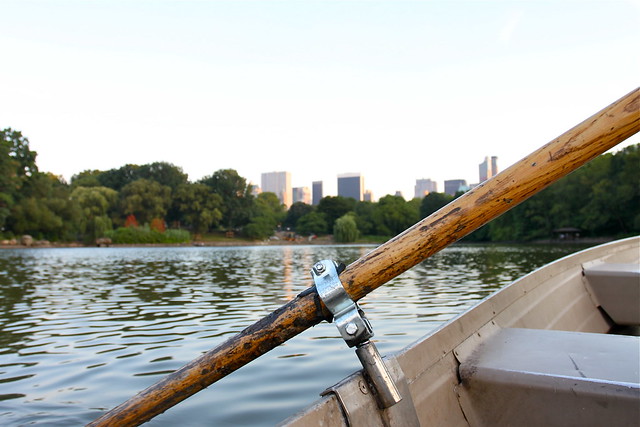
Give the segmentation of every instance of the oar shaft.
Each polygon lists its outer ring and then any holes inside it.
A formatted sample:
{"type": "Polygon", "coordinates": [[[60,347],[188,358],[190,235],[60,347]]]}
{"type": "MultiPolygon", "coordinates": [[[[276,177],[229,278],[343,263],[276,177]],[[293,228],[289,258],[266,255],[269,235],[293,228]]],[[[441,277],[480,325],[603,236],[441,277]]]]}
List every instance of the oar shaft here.
{"type": "MultiPolygon", "coordinates": [[[[499,174],[418,223],[347,267],[340,277],[349,295],[356,301],[388,281],[500,215],[640,130],[640,90],[636,89],[622,98],[499,174]]],[[[320,301],[315,290],[311,288],[273,313],[107,413],[89,425],[96,426],[121,425],[138,425],[152,418],[326,318],[328,313],[320,301]]]]}

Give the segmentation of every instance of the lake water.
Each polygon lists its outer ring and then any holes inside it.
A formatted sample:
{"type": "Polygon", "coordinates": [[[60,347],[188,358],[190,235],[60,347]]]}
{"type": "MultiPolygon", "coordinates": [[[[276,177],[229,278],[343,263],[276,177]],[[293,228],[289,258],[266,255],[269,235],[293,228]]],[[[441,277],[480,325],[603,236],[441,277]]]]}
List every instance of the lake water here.
{"type": "MultiPolygon", "coordinates": [[[[316,260],[332,259],[348,264],[371,250],[373,246],[268,246],[227,248],[77,248],[0,250],[0,425],[8,426],[32,424],[69,426],[85,424],[274,310],[312,284],[309,269],[316,260]]],[[[378,348],[383,355],[397,351],[496,290],[537,267],[580,248],[570,246],[453,245],[367,296],[360,303],[372,323],[378,348]]],[[[347,347],[333,324],[322,323],[153,419],[148,425],[268,426],[276,424],[317,399],[320,392],[361,367],[353,350],[347,347]]]]}

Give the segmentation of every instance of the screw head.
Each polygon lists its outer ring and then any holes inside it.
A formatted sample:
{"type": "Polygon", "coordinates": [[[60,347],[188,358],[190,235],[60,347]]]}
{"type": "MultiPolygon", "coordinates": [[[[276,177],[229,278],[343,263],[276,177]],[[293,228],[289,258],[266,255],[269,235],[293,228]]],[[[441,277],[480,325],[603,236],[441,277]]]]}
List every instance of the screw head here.
{"type": "Polygon", "coordinates": [[[318,262],[313,267],[317,274],[320,274],[324,272],[325,270],[325,266],[322,262],[318,262]]]}
{"type": "Polygon", "coordinates": [[[358,330],[358,326],[354,323],[351,322],[346,325],[345,330],[349,335],[355,335],[358,330]]]}

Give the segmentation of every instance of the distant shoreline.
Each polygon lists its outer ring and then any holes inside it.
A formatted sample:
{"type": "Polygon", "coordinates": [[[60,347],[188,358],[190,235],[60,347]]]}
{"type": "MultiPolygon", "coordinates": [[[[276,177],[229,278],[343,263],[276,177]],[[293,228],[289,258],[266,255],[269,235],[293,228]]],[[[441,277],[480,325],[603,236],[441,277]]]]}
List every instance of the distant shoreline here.
{"type": "Polygon", "coordinates": [[[8,244],[0,243],[0,249],[36,249],[59,248],[77,248],[110,247],[115,248],[138,247],[239,247],[262,246],[315,245],[338,244],[333,241],[332,236],[318,237],[311,240],[307,239],[286,240],[282,239],[271,239],[264,241],[251,241],[239,239],[218,240],[204,241],[196,241],[181,243],[133,243],[122,244],[114,243],[102,245],[94,244],[84,244],[80,242],[69,242],[65,243],[44,241],[35,241],[30,245],[26,245],[18,243],[12,243],[8,244]]]}
{"type": "MultiPolygon", "coordinates": [[[[340,245],[340,243],[335,242],[331,236],[327,236],[310,240],[305,239],[287,240],[249,241],[244,240],[214,241],[197,241],[185,243],[148,243],[126,244],[112,244],[100,246],[93,244],[85,244],[77,242],[62,243],[56,242],[35,242],[31,245],[13,244],[0,244],[0,249],[38,249],[61,248],[87,248],[108,247],[112,248],[161,247],[242,247],[276,246],[332,245],[340,245]]],[[[463,244],[530,244],[535,245],[558,244],[574,244],[578,245],[587,244],[599,244],[609,242],[616,239],[609,237],[602,237],[598,238],[558,239],[544,239],[528,242],[504,241],[506,242],[455,242],[463,244]]],[[[378,245],[385,242],[354,242],[349,245],[357,244],[378,245]]]]}

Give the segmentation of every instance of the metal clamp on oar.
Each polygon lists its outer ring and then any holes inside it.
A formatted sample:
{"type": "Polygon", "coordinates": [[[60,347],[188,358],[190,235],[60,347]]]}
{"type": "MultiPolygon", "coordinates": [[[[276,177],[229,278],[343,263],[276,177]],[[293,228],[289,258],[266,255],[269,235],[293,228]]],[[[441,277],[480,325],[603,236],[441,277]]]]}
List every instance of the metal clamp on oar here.
{"type": "Polygon", "coordinates": [[[339,273],[344,269],[344,265],[339,265],[333,260],[321,260],[314,265],[311,272],[318,294],[329,311],[333,314],[335,323],[341,335],[349,347],[356,347],[356,353],[379,397],[379,402],[383,409],[394,405],[399,402],[402,398],[375,345],[369,340],[374,334],[370,324],[357,304],[347,294],[339,278],[339,273]]]}

